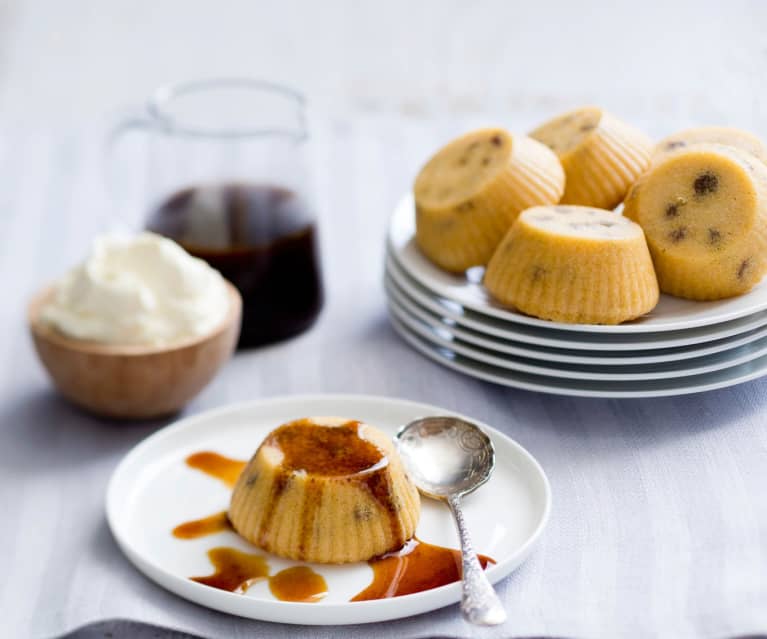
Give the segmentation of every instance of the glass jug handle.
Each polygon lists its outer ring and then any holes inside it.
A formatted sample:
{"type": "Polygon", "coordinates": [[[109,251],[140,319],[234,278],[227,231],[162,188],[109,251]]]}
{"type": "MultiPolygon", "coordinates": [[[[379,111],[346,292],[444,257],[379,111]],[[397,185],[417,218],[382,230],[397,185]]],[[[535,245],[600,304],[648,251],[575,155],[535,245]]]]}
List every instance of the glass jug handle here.
{"type": "MultiPolygon", "coordinates": [[[[135,187],[131,193],[125,174],[118,171],[117,153],[127,134],[133,132],[151,133],[156,124],[138,108],[126,111],[121,117],[116,118],[105,139],[103,153],[104,176],[107,198],[107,204],[113,212],[106,215],[110,231],[136,232],[137,228],[137,216],[146,213],[142,210],[137,210],[141,205],[142,200],[135,187]]],[[[145,154],[144,161],[149,155],[145,154]]]]}

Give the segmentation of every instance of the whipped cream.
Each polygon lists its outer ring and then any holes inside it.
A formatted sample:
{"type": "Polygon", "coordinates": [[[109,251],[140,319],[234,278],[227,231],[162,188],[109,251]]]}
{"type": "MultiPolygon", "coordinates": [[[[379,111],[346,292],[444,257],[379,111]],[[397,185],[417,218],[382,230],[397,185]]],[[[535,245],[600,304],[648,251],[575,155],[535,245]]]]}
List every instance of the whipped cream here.
{"type": "Polygon", "coordinates": [[[175,242],[152,233],[142,233],[136,236],[104,236],[97,238],[87,259],[69,272],[56,284],[54,298],[42,311],[41,318],[69,337],[106,343],[140,345],[162,345],[203,335],[222,322],[229,309],[229,295],[223,277],[202,260],[191,256],[175,242]]]}

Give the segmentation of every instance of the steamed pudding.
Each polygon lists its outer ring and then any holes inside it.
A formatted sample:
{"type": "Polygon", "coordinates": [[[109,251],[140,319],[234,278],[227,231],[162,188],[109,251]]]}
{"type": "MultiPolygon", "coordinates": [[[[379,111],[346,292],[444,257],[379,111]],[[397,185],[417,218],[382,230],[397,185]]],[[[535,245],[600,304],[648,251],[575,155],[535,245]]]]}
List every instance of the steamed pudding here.
{"type": "Polygon", "coordinates": [[[407,477],[389,437],[373,427],[358,421],[332,417],[299,419],[280,426],[268,435],[240,475],[231,497],[229,518],[235,530],[244,538],[267,551],[291,559],[323,563],[341,563],[363,561],[399,548],[414,535],[420,512],[420,502],[417,490],[407,477]]]}
{"type": "Polygon", "coordinates": [[[523,212],[502,242],[486,270],[484,281],[486,289],[502,304],[514,307],[523,313],[544,319],[569,323],[616,324],[642,316],[654,308],[659,298],[658,284],[642,229],[630,220],[607,210],[573,205],[558,205],[551,207],[535,207],[523,212]]]}
{"type": "Polygon", "coordinates": [[[558,202],[565,188],[565,176],[561,165],[555,154],[541,143],[524,136],[513,136],[501,128],[476,130],[457,138],[438,151],[420,171],[414,185],[416,212],[416,241],[421,252],[436,265],[451,272],[460,273],[473,266],[486,265],[496,247],[521,211],[533,206],[558,202]]]}

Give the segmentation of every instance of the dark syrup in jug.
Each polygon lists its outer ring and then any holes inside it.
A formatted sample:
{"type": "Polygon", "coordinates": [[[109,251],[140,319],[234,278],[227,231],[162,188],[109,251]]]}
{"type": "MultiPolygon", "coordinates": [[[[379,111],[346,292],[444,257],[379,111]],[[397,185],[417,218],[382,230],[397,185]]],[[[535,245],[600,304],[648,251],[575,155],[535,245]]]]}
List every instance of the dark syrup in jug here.
{"type": "Polygon", "coordinates": [[[205,260],[236,286],[243,298],[242,330],[238,346],[246,348],[277,341],[298,334],[311,326],[321,310],[323,299],[316,230],[305,204],[298,195],[288,189],[267,185],[228,183],[185,188],[166,199],[150,216],[147,226],[148,230],[170,237],[191,254],[205,260]]]}

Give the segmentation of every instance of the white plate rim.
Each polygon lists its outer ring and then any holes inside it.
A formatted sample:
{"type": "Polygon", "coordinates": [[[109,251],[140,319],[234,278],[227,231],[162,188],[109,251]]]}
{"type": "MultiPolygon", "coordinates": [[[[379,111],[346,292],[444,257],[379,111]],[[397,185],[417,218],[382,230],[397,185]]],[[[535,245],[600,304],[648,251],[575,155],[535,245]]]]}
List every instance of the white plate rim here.
{"type": "Polygon", "coordinates": [[[388,298],[411,314],[436,329],[448,331],[456,337],[471,344],[501,353],[533,359],[538,358],[554,362],[590,365],[639,365],[661,363],[695,358],[716,353],[748,344],[767,335],[767,323],[736,336],[716,340],[703,347],[683,347],[663,349],[655,349],[656,355],[606,357],[603,351],[578,351],[580,355],[560,353],[550,347],[545,351],[509,340],[503,341],[490,335],[483,335],[479,332],[446,319],[426,308],[400,290],[387,272],[384,279],[384,284],[388,298]],[[661,353],[664,349],[671,352],[661,353]]]}
{"type": "MultiPolygon", "coordinates": [[[[694,377],[704,377],[708,375],[720,375],[730,370],[740,368],[760,360],[760,368],[744,374],[694,386],[658,388],[642,388],[642,382],[634,382],[638,386],[633,390],[619,390],[593,389],[564,385],[554,386],[546,383],[545,377],[522,374],[526,377],[540,377],[540,381],[525,381],[511,371],[501,370],[497,373],[476,368],[480,366],[487,369],[498,368],[481,362],[475,362],[466,356],[458,355],[462,361],[455,361],[437,353],[437,350],[446,351],[450,349],[426,347],[422,338],[413,334],[394,318],[390,317],[393,329],[411,346],[423,356],[452,370],[480,380],[512,388],[563,396],[611,399],[640,399],[686,395],[724,388],[747,382],[764,376],[767,372],[767,356],[741,365],[694,377]]],[[[602,382],[607,388],[611,382],[602,382]]],[[[617,382],[625,384],[630,382],[617,382]]]]}
{"type": "Polygon", "coordinates": [[[516,552],[488,569],[487,576],[493,584],[507,576],[523,563],[539,541],[550,519],[552,495],[549,479],[538,461],[526,448],[504,433],[474,418],[435,405],[398,398],[361,394],[297,394],[279,396],[230,404],[182,418],[149,435],[130,449],[115,467],[107,485],[105,504],[107,524],[119,548],[138,570],[164,588],[186,599],[215,610],[249,618],[291,624],[324,625],[343,625],[379,622],[411,616],[457,603],[461,595],[460,583],[454,583],[430,590],[395,598],[319,606],[293,602],[263,601],[207,587],[175,574],[153,563],[136,550],[125,536],[119,522],[120,483],[124,481],[126,473],[141,455],[160,442],[201,422],[218,419],[231,413],[296,402],[351,403],[361,402],[376,405],[394,405],[423,414],[450,415],[469,420],[481,427],[491,438],[497,450],[497,441],[521,457],[533,473],[543,492],[542,514],[534,530],[516,552]],[[248,610],[248,606],[269,609],[273,611],[255,616],[248,610]],[[311,612],[311,622],[304,617],[305,612],[311,612]]]}
{"type": "MultiPolygon", "coordinates": [[[[438,272],[443,278],[450,275],[441,271],[418,253],[422,268],[416,268],[411,264],[405,251],[408,244],[414,236],[414,215],[415,205],[412,193],[408,193],[400,199],[391,216],[387,236],[387,246],[397,257],[400,264],[407,273],[427,289],[468,309],[509,322],[549,329],[607,334],[634,334],[650,332],[655,333],[688,329],[703,326],[709,326],[747,316],[767,309],[767,291],[762,294],[759,302],[754,302],[749,306],[743,305],[742,300],[751,296],[755,289],[741,296],[717,301],[721,306],[734,306],[736,309],[724,310],[709,318],[702,317],[694,319],[670,321],[658,326],[638,321],[616,325],[572,324],[541,319],[522,314],[500,306],[477,302],[469,296],[456,297],[453,291],[440,283],[439,279],[428,275],[424,270],[438,272]],[[407,229],[399,229],[405,224],[409,225],[407,229]]],[[[698,305],[707,303],[690,301],[690,305],[698,305]]],[[[761,288],[767,288],[767,283],[763,283],[761,288]]]]}
{"type": "Polygon", "coordinates": [[[710,327],[700,327],[677,331],[669,331],[660,334],[648,333],[633,335],[619,335],[569,332],[585,341],[550,337],[557,329],[541,330],[536,327],[522,325],[511,322],[501,328],[489,322],[504,324],[495,318],[482,321],[474,318],[470,315],[473,311],[463,309],[458,303],[445,300],[448,304],[462,310],[454,310],[440,303],[428,293],[418,290],[421,285],[404,273],[393,255],[387,254],[385,271],[390,274],[395,283],[412,298],[431,310],[477,331],[500,338],[548,347],[590,351],[640,350],[651,350],[693,345],[741,334],[767,324],[767,312],[760,312],[750,316],[717,324],[710,327]]]}
{"type": "MultiPolygon", "coordinates": [[[[413,319],[391,298],[389,304],[389,311],[412,332],[435,345],[486,364],[514,371],[535,375],[577,380],[604,381],[646,381],[700,375],[736,366],[767,355],[767,338],[761,338],[759,347],[755,350],[714,364],[692,366],[692,360],[682,360],[683,367],[657,372],[594,372],[579,370],[562,369],[545,365],[543,360],[535,364],[527,364],[508,354],[491,353],[460,341],[452,341],[442,338],[431,330],[422,326],[414,325],[413,319]]],[[[718,354],[727,354],[726,350],[718,354]]],[[[703,356],[704,359],[711,356],[703,356]]]]}

